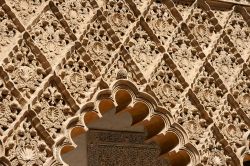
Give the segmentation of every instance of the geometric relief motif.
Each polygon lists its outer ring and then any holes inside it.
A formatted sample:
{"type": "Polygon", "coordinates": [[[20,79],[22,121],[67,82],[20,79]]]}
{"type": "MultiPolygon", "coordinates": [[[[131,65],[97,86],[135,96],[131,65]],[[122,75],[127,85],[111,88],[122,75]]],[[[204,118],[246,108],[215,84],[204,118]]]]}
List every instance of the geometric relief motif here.
{"type": "Polygon", "coordinates": [[[108,1],[105,6],[103,11],[103,15],[107,18],[108,23],[110,23],[111,27],[115,32],[115,33],[119,38],[122,42],[125,36],[125,34],[130,25],[134,23],[135,21],[135,17],[133,13],[123,0],[110,0],[112,1],[108,1]]]}
{"type": "Polygon", "coordinates": [[[148,23],[150,27],[156,35],[160,41],[163,46],[167,47],[171,39],[171,36],[173,32],[174,32],[176,28],[178,23],[172,15],[168,9],[167,6],[162,3],[158,3],[154,2],[150,7],[150,8],[145,18],[146,22],[148,23]]]}
{"type": "Polygon", "coordinates": [[[20,20],[24,26],[26,26],[30,25],[32,20],[39,14],[44,7],[44,4],[49,1],[47,0],[7,0],[7,4],[13,9],[13,12],[15,12],[17,16],[20,20]]]}
{"type": "Polygon", "coordinates": [[[60,93],[55,85],[55,83],[51,82],[50,86],[46,88],[36,103],[34,104],[33,108],[37,113],[41,123],[49,133],[54,139],[58,137],[62,132],[63,124],[66,120],[68,118],[73,115],[72,111],[63,98],[61,93],[60,93]]]}
{"type": "Polygon", "coordinates": [[[0,80],[0,135],[3,135],[3,132],[7,130],[10,126],[17,118],[17,117],[21,111],[21,108],[19,104],[11,93],[9,89],[8,90],[5,83],[1,78],[0,80]]]}
{"type": "Polygon", "coordinates": [[[191,82],[198,71],[198,69],[202,64],[202,60],[200,56],[200,54],[196,48],[191,45],[191,41],[186,35],[184,31],[179,28],[178,29],[178,30],[172,42],[171,42],[167,51],[173,60],[179,67],[183,76],[186,77],[186,81],[189,82],[191,82]]]}
{"type": "Polygon", "coordinates": [[[250,118],[250,78],[243,72],[242,71],[236,81],[236,83],[232,89],[231,88],[231,92],[236,100],[239,104],[241,109],[244,111],[248,118],[250,118]]]}
{"type": "Polygon", "coordinates": [[[96,19],[89,25],[87,31],[86,29],[86,34],[83,35],[80,40],[84,47],[86,51],[89,55],[91,59],[99,69],[101,72],[111,58],[112,56],[112,52],[114,52],[115,48],[111,39],[106,30],[103,28],[102,23],[98,18],[94,18],[96,19]]]}
{"type": "Polygon", "coordinates": [[[135,32],[130,39],[125,45],[126,48],[131,56],[138,65],[143,74],[150,73],[155,67],[157,62],[162,56],[162,55],[157,45],[151,38],[143,28],[142,26],[138,26],[135,32]]]}
{"type": "Polygon", "coordinates": [[[31,96],[39,86],[46,74],[40,63],[36,58],[36,57],[32,52],[30,48],[26,44],[25,40],[20,40],[19,43],[12,51],[9,55],[9,57],[4,60],[5,64],[3,64],[4,69],[9,73],[11,78],[13,82],[16,86],[18,90],[22,93],[24,98],[30,98],[31,96]]]}
{"type": "Polygon", "coordinates": [[[63,12],[63,15],[65,19],[68,23],[70,28],[77,37],[81,36],[86,28],[87,24],[93,16],[94,15],[94,11],[92,6],[91,5],[89,0],[82,0],[78,1],[72,0],[57,0],[55,3],[59,10],[59,11],[63,12]]]}
{"type": "Polygon", "coordinates": [[[219,41],[214,50],[209,58],[209,61],[221,77],[225,83],[228,87],[231,87],[231,85],[234,81],[235,78],[240,71],[240,70],[242,67],[243,60],[229,41],[226,41],[226,39],[222,37],[219,40],[219,41]]]}
{"type": "Polygon", "coordinates": [[[38,133],[35,128],[31,126],[31,122],[26,118],[19,126],[18,128],[14,130],[10,137],[7,140],[5,150],[5,155],[9,160],[11,164],[11,166],[40,166],[44,164],[48,158],[52,156],[52,152],[45,142],[40,138],[38,133]]]}
{"type": "Polygon", "coordinates": [[[225,30],[231,40],[244,60],[246,61],[250,54],[250,47],[249,49],[250,43],[250,28],[249,26],[240,13],[235,13],[235,11],[229,20],[225,28],[225,30]]]}
{"type": "Polygon", "coordinates": [[[83,103],[83,100],[87,98],[86,93],[88,92],[96,78],[97,77],[93,74],[92,74],[90,70],[86,65],[81,56],[75,52],[74,52],[68,60],[67,59],[64,65],[62,65],[62,68],[59,72],[60,77],[62,78],[62,82],[63,82],[67,89],[73,97],[79,104],[83,103]]]}
{"type": "Polygon", "coordinates": [[[181,97],[182,92],[184,91],[184,87],[180,84],[178,79],[168,65],[165,60],[162,60],[160,66],[155,73],[151,76],[152,80],[150,81],[150,85],[152,89],[158,98],[164,106],[170,110],[178,104],[178,101],[181,97]]]}
{"type": "Polygon", "coordinates": [[[9,15],[7,15],[4,11],[0,5],[0,54],[4,53],[4,47],[8,46],[12,41],[18,34],[19,33],[16,26],[12,21],[9,15]]]}
{"type": "Polygon", "coordinates": [[[59,21],[55,16],[51,10],[49,9],[50,10],[44,12],[40,17],[39,21],[33,25],[32,26],[30,31],[31,37],[34,41],[34,42],[38,47],[47,59],[52,66],[54,65],[60,56],[64,54],[64,50],[69,47],[69,43],[72,41],[67,33],[66,33],[64,28],[59,21]]]}
{"type": "Polygon", "coordinates": [[[210,52],[206,50],[209,46],[209,45],[213,44],[210,39],[214,39],[218,38],[219,33],[216,31],[214,26],[211,22],[211,17],[208,12],[207,12],[198,7],[194,9],[192,14],[191,15],[190,19],[187,20],[187,22],[188,26],[196,37],[197,41],[199,42],[200,46],[203,50],[206,53],[210,53],[210,52]]]}

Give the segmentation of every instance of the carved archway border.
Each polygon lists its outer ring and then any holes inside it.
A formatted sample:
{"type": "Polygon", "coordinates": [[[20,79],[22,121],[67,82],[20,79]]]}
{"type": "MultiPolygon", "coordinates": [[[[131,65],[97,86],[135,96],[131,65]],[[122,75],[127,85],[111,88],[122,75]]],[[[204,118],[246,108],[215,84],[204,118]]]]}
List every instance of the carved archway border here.
{"type": "Polygon", "coordinates": [[[169,111],[162,107],[158,106],[156,100],[149,94],[138,90],[135,84],[127,80],[119,80],[112,83],[108,89],[99,90],[93,97],[92,100],[87,103],[77,112],[75,116],[67,120],[64,125],[64,135],[57,140],[54,146],[54,155],[61,163],[65,164],[62,159],[61,154],[65,153],[74,149],[76,145],[72,139],[74,137],[88,131],[88,124],[102,117],[105,112],[111,109],[116,109],[116,113],[124,111],[128,112],[132,119],[131,126],[138,124],[142,124],[144,127],[147,134],[146,138],[146,142],[154,141],[159,146],[161,151],[160,156],[166,159],[174,165],[179,165],[181,160],[182,161],[180,157],[186,156],[187,159],[184,165],[196,165],[200,161],[199,153],[195,147],[190,143],[188,141],[188,135],[184,129],[177,123],[175,123],[174,119],[169,111]]]}

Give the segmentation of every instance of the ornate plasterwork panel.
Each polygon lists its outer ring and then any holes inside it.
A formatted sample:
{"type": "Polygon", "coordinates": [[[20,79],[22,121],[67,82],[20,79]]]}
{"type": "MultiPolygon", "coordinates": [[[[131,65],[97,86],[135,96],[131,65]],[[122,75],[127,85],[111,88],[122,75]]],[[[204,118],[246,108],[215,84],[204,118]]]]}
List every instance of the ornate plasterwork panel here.
{"type": "Polygon", "coordinates": [[[63,15],[65,19],[68,23],[70,28],[77,37],[78,37],[83,34],[84,31],[90,20],[93,16],[95,13],[95,9],[96,5],[93,1],[92,4],[90,1],[86,0],[74,1],[76,0],[62,0],[64,1],[59,0],[55,2],[55,3],[59,10],[62,11],[63,15]]]}
{"type": "MultiPolygon", "coordinates": [[[[160,147],[161,156],[170,163],[178,165],[221,165],[243,166],[243,161],[247,159],[246,155],[250,153],[249,148],[250,104],[250,60],[249,55],[250,27],[250,3],[246,0],[131,0],[0,0],[0,163],[6,165],[68,165],[62,161],[60,155],[75,147],[72,137],[80,130],[88,131],[88,122],[101,118],[103,113],[114,108],[118,111],[126,111],[131,117],[133,125],[139,123],[143,124],[148,134],[145,139],[153,141],[160,147]]],[[[103,148],[97,152],[116,151],[117,147],[103,148]]],[[[132,149],[132,156],[136,156],[137,150],[132,149]]],[[[149,159],[154,158],[145,151],[149,159]]]]}
{"type": "Polygon", "coordinates": [[[0,132],[2,136],[5,131],[6,131],[15,120],[17,120],[18,116],[21,111],[21,107],[17,100],[16,99],[11,93],[11,90],[7,88],[6,83],[3,79],[0,79],[0,93],[1,91],[0,97],[0,101],[1,101],[0,105],[1,109],[0,116],[0,132]]]}
{"type": "Polygon", "coordinates": [[[65,85],[67,89],[71,94],[73,97],[79,104],[84,102],[88,97],[87,94],[91,88],[91,86],[95,81],[96,77],[91,71],[86,62],[84,62],[83,58],[84,57],[79,54],[80,53],[74,52],[66,61],[61,67],[63,69],[59,70],[59,74],[62,79],[62,81],[65,85]]]}
{"type": "Polygon", "coordinates": [[[56,17],[53,12],[49,9],[41,14],[40,19],[35,24],[30,27],[32,27],[30,31],[31,38],[35,41],[34,42],[39,48],[44,55],[51,64],[51,65],[55,65],[56,60],[65,52],[64,50],[68,47],[69,49],[69,46],[72,41],[69,35],[56,17]]]}
{"type": "Polygon", "coordinates": [[[0,49],[0,53],[2,53],[6,47],[10,45],[13,40],[19,33],[17,26],[15,25],[10,16],[6,13],[2,7],[1,5],[0,7],[0,45],[1,45],[0,49]]]}
{"type": "Polygon", "coordinates": [[[9,160],[12,166],[17,166],[21,165],[26,166],[31,166],[29,165],[37,166],[42,165],[46,162],[47,158],[51,157],[52,156],[52,152],[51,150],[45,142],[39,135],[39,134],[33,126],[32,126],[30,121],[26,118],[12,134],[7,140],[5,150],[5,155],[9,160]]]}
{"type": "Polygon", "coordinates": [[[62,129],[63,124],[67,119],[68,118],[73,115],[73,111],[72,110],[65,99],[64,99],[57,86],[55,82],[51,82],[50,86],[47,87],[42,93],[42,94],[34,104],[33,108],[36,113],[37,113],[37,117],[40,119],[41,123],[51,136],[51,137],[55,139],[63,133],[63,127],[62,129]]]}
{"type": "Polygon", "coordinates": [[[211,63],[215,69],[221,77],[225,83],[228,87],[229,87],[233,86],[231,85],[235,79],[237,75],[240,71],[241,68],[242,70],[242,63],[244,62],[240,55],[232,44],[227,36],[224,36],[224,38],[219,39],[219,41],[215,47],[214,51],[212,52],[211,57],[208,58],[211,63]]]}
{"type": "Polygon", "coordinates": [[[148,78],[150,71],[152,71],[155,67],[158,60],[163,56],[161,52],[163,51],[158,47],[157,41],[154,41],[154,38],[148,34],[148,33],[141,24],[136,29],[134,33],[130,39],[126,44],[125,46],[129,53],[137,64],[140,69],[145,75],[146,78],[148,78]]]}
{"type": "Polygon", "coordinates": [[[172,59],[177,64],[181,71],[183,76],[185,76],[187,81],[189,82],[193,80],[194,77],[202,63],[203,62],[204,54],[200,52],[199,51],[197,48],[192,45],[191,41],[182,29],[178,28],[177,32],[174,37],[172,42],[170,44],[168,51],[167,51],[172,59]]]}
{"type": "Polygon", "coordinates": [[[126,37],[127,29],[134,23],[136,18],[135,17],[133,13],[130,9],[128,5],[126,4],[124,0],[104,0],[106,1],[105,6],[103,10],[103,14],[107,19],[108,22],[111,26],[115,32],[118,37],[119,37],[121,41],[126,37]]]}
{"type": "Polygon", "coordinates": [[[7,0],[7,4],[11,7],[25,27],[26,27],[31,24],[31,23],[43,9],[48,1],[49,0],[36,0],[32,1],[22,0],[7,0]]]}
{"type": "Polygon", "coordinates": [[[248,47],[250,44],[250,31],[246,22],[241,14],[242,13],[233,13],[228,22],[225,28],[225,30],[233,43],[244,60],[248,60],[247,59],[249,56],[250,52],[250,48],[248,47]]]}
{"type": "Polygon", "coordinates": [[[172,34],[174,33],[178,23],[175,18],[174,18],[166,5],[162,3],[153,2],[153,4],[151,5],[149,10],[146,16],[145,17],[146,22],[148,23],[150,27],[157,36],[163,46],[168,46],[169,43],[171,39],[172,34]]]}
{"type": "Polygon", "coordinates": [[[4,69],[8,72],[13,82],[24,97],[28,98],[32,97],[31,96],[39,86],[42,81],[43,78],[47,75],[44,69],[39,61],[38,61],[36,56],[31,50],[27,44],[25,40],[20,40],[17,46],[15,46],[13,50],[9,55],[9,57],[4,60],[5,64],[3,65],[4,69]]]}
{"type": "Polygon", "coordinates": [[[91,24],[90,22],[89,26],[86,31],[82,37],[81,41],[85,47],[86,51],[99,69],[101,71],[103,68],[109,61],[110,60],[115,49],[115,45],[113,43],[111,38],[104,27],[103,28],[102,22],[98,19],[100,18],[95,18],[95,19],[91,24]]]}

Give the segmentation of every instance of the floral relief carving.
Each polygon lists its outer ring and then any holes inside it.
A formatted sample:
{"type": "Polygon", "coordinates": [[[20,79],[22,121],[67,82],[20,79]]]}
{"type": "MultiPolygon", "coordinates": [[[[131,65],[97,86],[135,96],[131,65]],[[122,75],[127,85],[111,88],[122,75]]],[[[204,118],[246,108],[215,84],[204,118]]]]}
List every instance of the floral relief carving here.
{"type": "Polygon", "coordinates": [[[112,52],[115,50],[115,46],[114,46],[112,41],[106,30],[103,27],[101,22],[97,19],[96,18],[94,22],[90,24],[90,26],[87,31],[85,35],[82,36],[82,40],[81,40],[83,44],[86,48],[85,48],[87,52],[91,58],[95,63],[101,72],[103,68],[106,64],[107,64],[112,56],[112,52]]]}
{"type": "Polygon", "coordinates": [[[136,79],[135,73],[134,73],[132,69],[128,69],[126,68],[130,66],[126,64],[128,64],[121,56],[123,55],[119,55],[119,56],[114,62],[112,66],[108,69],[107,73],[103,76],[105,81],[108,81],[106,82],[110,83],[118,79],[128,79],[137,82],[139,84],[140,84],[139,81],[141,80],[136,79]]]}
{"type": "Polygon", "coordinates": [[[247,126],[238,114],[235,109],[230,106],[229,106],[227,102],[225,102],[225,104],[220,108],[222,109],[217,110],[217,113],[215,113],[214,120],[215,123],[218,127],[226,139],[229,143],[230,147],[232,147],[234,152],[237,153],[242,147],[246,147],[247,145],[243,139],[244,134],[249,130],[248,126],[247,126]]]}
{"type": "Polygon", "coordinates": [[[213,116],[215,111],[219,109],[220,109],[220,105],[221,105],[225,98],[225,91],[216,86],[215,80],[214,78],[210,76],[208,72],[203,68],[201,72],[198,76],[193,85],[192,88],[194,92],[197,96],[201,103],[205,108],[208,112],[211,117],[213,116]]]}
{"type": "Polygon", "coordinates": [[[162,3],[160,3],[154,2],[150,7],[150,8],[146,16],[146,21],[157,36],[160,41],[161,41],[162,45],[166,46],[167,47],[171,38],[172,33],[174,32],[178,24],[178,23],[175,19],[171,14],[167,7],[167,6],[162,3]]]}
{"type": "Polygon", "coordinates": [[[17,117],[21,111],[21,107],[10,91],[6,86],[5,82],[1,79],[0,80],[0,135],[2,135],[4,131],[6,131],[10,126],[17,118],[17,117]]]}
{"type": "Polygon", "coordinates": [[[10,161],[12,166],[39,166],[44,164],[48,158],[52,156],[52,153],[50,149],[42,139],[40,138],[36,129],[31,126],[31,122],[28,120],[26,118],[12,134],[8,140],[7,144],[6,142],[5,154],[10,161]]]}
{"type": "Polygon", "coordinates": [[[231,12],[231,10],[216,9],[216,10],[211,9],[211,10],[213,13],[215,17],[218,21],[219,25],[222,25],[220,26],[224,27],[226,23],[227,22],[231,12]]]}
{"type": "Polygon", "coordinates": [[[232,89],[231,91],[234,97],[237,101],[239,104],[241,109],[246,113],[247,117],[249,117],[250,119],[250,80],[243,71],[242,71],[236,81],[236,83],[232,89]]]}
{"type": "Polygon", "coordinates": [[[208,126],[206,130],[200,137],[200,145],[197,146],[201,155],[201,162],[203,165],[212,166],[233,166],[232,158],[231,158],[227,155],[226,155],[222,146],[216,139],[211,130],[211,126],[208,126]]]}
{"type": "Polygon", "coordinates": [[[58,0],[58,2],[55,2],[60,11],[63,13],[65,19],[69,24],[69,26],[71,29],[76,35],[78,37],[83,34],[83,33],[86,28],[88,23],[93,16],[94,16],[95,12],[92,6],[91,5],[89,0],[82,0],[78,1],[72,0],[58,0]]]}
{"type": "Polygon", "coordinates": [[[190,15],[190,12],[192,8],[192,2],[194,1],[189,1],[189,2],[181,0],[176,0],[174,1],[175,5],[175,6],[181,15],[184,20],[190,15]]]}
{"type": "Polygon", "coordinates": [[[36,57],[31,51],[24,40],[23,40],[19,42],[19,44],[12,51],[9,55],[10,56],[3,61],[5,61],[4,68],[10,75],[13,82],[16,86],[18,90],[22,93],[24,97],[30,98],[31,96],[39,86],[46,74],[40,63],[36,58],[36,57]]]}
{"type": "Polygon", "coordinates": [[[218,38],[218,33],[215,29],[214,25],[211,23],[210,19],[211,19],[208,13],[200,8],[196,7],[193,11],[190,18],[187,22],[188,26],[196,37],[197,41],[199,42],[200,46],[204,51],[204,52],[208,52],[206,50],[209,46],[209,45],[213,44],[212,39],[214,38],[218,38]]]}
{"type": "Polygon", "coordinates": [[[0,5],[0,54],[4,53],[4,47],[8,46],[12,41],[19,33],[16,26],[12,21],[11,19],[5,12],[0,5]]]}
{"type": "Polygon", "coordinates": [[[150,1],[148,0],[135,0],[133,1],[138,9],[142,12],[146,9],[144,8],[150,4],[150,1]]]}
{"type": "Polygon", "coordinates": [[[179,109],[175,112],[174,116],[177,122],[183,126],[187,131],[189,136],[190,141],[195,145],[199,145],[200,143],[200,137],[204,132],[204,131],[208,125],[207,124],[205,120],[200,117],[200,113],[198,109],[192,104],[189,98],[184,98],[184,100],[181,105],[179,109]]]}
{"type": "Polygon", "coordinates": [[[250,28],[247,23],[244,19],[240,13],[233,13],[233,14],[229,20],[225,28],[225,30],[230,37],[230,38],[235,46],[236,46],[237,50],[240,54],[244,60],[247,60],[248,56],[249,58],[250,50],[249,46],[250,44],[250,28]]]}
{"type": "Polygon", "coordinates": [[[129,41],[125,46],[129,53],[137,64],[141,71],[144,73],[147,71],[149,71],[146,73],[150,73],[155,66],[157,62],[157,60],[161,58],[163,56],[158,48],[157,44],[153,41],[152,40],[145,30],[144,30],[140,25],[136,30],[132,37],[131,37],[129,41]]]}
{"type": "Polygon", "coordinates": [[[171,43],[168,49],[168,52],[171,57],[174,61],[179,67],[184,77],[186,76],[186,78],[187,82],[191,82],[198,71],[198,69],[201,65],[202,63],[202,59],[200,58],[198,50],[191,45],[191,42],[185,34],[181,29],[178,29],[178,32],[171,43]]]}
{"type": "Polygon", "coordinates": [[[21,20],[24,26],[27,26],[32,23],[31,22],[39,13],[44,7],[44,4],[49,0],[31,0],[33,1],[27,0],[8,0],[7,2],[11,8],[12,8],[15,13],[17,13],[17,17],[21,20]]]}
{"type": "Polygon", "coordinates": [[[111,26],[114,30],[116,34],[120,39],[122,41],[124,38],[127,31],[127,30],[132,23],[134,23],[136,18],[135,17],[133,13],[126,4],[123,0],[111,0],[107,2],[104,9],[103,14],[107,19],[111,26]]]}
{"type": "Polygon", "coordinates": [[[222,38],[220,40],[209,59],[212,65],[215,69],[220,75],[224,81],[225,84],[229,87],[231,87],[232,83],[233,83],[236,76],[239,73],[242,66],[243,61],[237,53],[232,45],[231,45],[222,38]]]}
{"type": "Polygon", "coordinates": [[[200,154],[201,160],[201,164],[211,166],[223,166],[227,165],[227,160],[230,158],[224,154],[222,146],[217,142],[216,143],[216,139],[211,130],[212,125],[209,125],[206,120],[201,117],[201,113],[199,109],[194,105],[192,103],[189,98],[185,98],[180,107],[181,108],[177,110],[175,114],[174,114],[177,122],[182,125],[187,132],[189,137],[190,142],[196,147],[200,154]]]}
{"type": "Polygon", "coordinates": [[[52,64],[53,66],[60,56],[64,54],[65,50],[65,49],[69,48],[70,44],[72,41],[69,36],[66,32],[64,28],[60,23],[52,12],[53,11],[49,10],[41,14],[39,21],[36,24],[32,26],[30,31],[31,37],[50,63],[52,64]]]}
{"type": "Polygon", "coordinates": [[[165,60],[162,60],[160,66],[158,69],[155,74],[153,74],[152,79],[150,84],[152,89],[158,98],[164,106],[170,110],[177,105],[179,100],[181,97],[183,90],[184,92],[184,87],[180,84],[177,78],[171,70],[165,60]]]}
{"type": "Polygon", "coordinates": [[[62,132],[62,126],[66,119],[73,115],[72,111],[63,98],[62,95],[54,84],[56,83],[52,83],[50,84],[52,85],[45,89],[45,90],[37,102],[34,104],[33,109],[38,113],[38,117],[41,121],[41,123],[49,133],[54,139],[58,137],[62,132]]]}
{"type": "Polygon", "coordinates": [[[87,98],[86,93],[90,90],[91,86],[94,82],[96,78],[97,77],[93,74],[92,73],[85,63],[80,55],[76,53],[75,53],[71,55],[71,56],[66,62],[63,66],[59,73],[61,77],[63,82],[73,97],[79,104],[83,103],[84,99],[86,99],[87,98]]]}

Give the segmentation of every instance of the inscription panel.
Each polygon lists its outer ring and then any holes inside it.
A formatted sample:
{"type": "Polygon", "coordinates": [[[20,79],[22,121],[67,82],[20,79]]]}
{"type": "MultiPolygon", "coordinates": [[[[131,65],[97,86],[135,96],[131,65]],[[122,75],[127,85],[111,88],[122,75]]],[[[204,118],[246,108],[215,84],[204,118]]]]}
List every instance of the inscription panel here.
{"type": "Polygon", "coordinates": [[[130,132],[112,131],[94,130],[90,130],[87,134],[87,144],[88,166],[129,166],[127,165],[139,166],[143,165],[144,166],[163,166],[169,165],[163,160],[158,158],[159,153],[159,149],[157,145],[153,144],[148,144],[144,143],[144,133],[130,132]]]}

